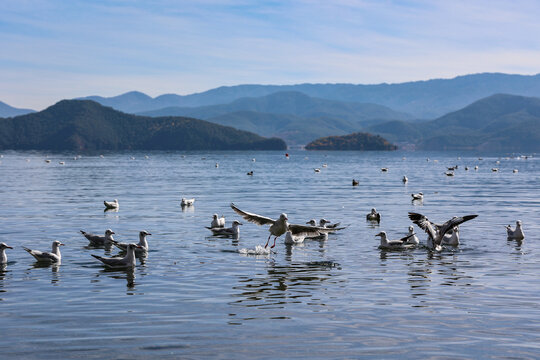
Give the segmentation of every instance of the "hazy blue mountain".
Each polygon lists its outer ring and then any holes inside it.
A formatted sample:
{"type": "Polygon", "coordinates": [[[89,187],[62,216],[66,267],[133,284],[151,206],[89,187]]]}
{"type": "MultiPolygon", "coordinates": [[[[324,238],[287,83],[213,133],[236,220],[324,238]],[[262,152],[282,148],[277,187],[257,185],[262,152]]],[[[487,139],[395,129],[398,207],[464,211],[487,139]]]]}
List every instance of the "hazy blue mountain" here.
{"type": "Polygon", "coordinates": [[[305,150],[335,150],[346,151],[350,150],[361,151],[392,150],[396,150],[398,147],[390,143],[385,139],[380,136],[361,132],[340,136],[333,136],[320,138],[313,141],[306,145],[305,150]]]}
{"type": "Polygon", "coordinates": [[[216,123],[254,132],[260,135],[268,135],[283,138],[290,144],[302,145],[312,140],[323,136],[334,135],[342,135],[359,130],[365,126],[391,119],[411,119],[409,115],[379,105],[366,103],[351,103],[315,98],[311,97],[299,92],[279,92],[261,97],[242,98],[227,104],[197,107],[171,107],[138,114],[150,116],[186,116],[203,119],[216,123]]]}
{"type": "Polygon", "coordinates": [[[410,114],[416,118],[431,119],[459,109],[477,100],[498,93],[505,93],[526,96],[540,97],[540,75],[515,75],[496,73],[483,73],[461,76],[451,79],[438,79],[391,84],[362,85],[350,84],[308,84],[286,85],[241,85],[215,88],[204,92],[184,96],[172,94],[161,95],[153,99],[141,93],[129,93],[111,98],[89,97],[89,98],[116,109],[131,113],[161,109],[167,107],[196,107],[229,103],[244,97],[260,97],[279,92],[301,92],[312,97],[355,103],[370,103],[382,105],[398,111],[410,114]]]}
{"type": "Polygon", "coordinates": [[[123,113],[89,100],[64,100],[40,112],[0,120],[0,149],[36,149],[59,150],[120,150],[124,149],[187,150],[284,150],[287,146],[283,140],[275,138],[269,139],[250,133],[196,119],[179,117],[168,117],[152,118],[123,113]]]}
{"type": "Polygon", "coordinates": [[[494,150],[501,151],[540,151],[540,98],[535,98],[503,94],[496,94],[473,103],[458,111],[453,112],[433,120],[417,123],[408,123],[400,121],[396,121],[379,124],[369,127],[365,130],[378,134],[395,142],[411,142],[416,144],[418,148],[431,150],[462,149],[494,150]]]}
{"type": "Polygon", "coordinates": [[[0,101],[0,117],[10,117],[27,114],[30,113],[35,112],[34,110],[17,108],[11,106],[5,103],[0,101]]]}

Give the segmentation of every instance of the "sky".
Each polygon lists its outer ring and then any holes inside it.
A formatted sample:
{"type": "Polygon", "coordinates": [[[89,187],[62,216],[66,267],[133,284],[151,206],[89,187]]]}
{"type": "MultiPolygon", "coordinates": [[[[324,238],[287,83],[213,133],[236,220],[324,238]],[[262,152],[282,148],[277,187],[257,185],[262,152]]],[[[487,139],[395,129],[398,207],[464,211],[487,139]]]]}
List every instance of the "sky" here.
{"type": "Polygon", "coordinates": [[[154,96],[169,93],[184,95],[222,86],[249,84],[347,83],[361,84],[390,83],[453,77],[472,73],[499,72],[518,74],[536,74],[540,72],[540,2],[535,0],[456,0],[448,1],[409,0],[405,1],[365,0],[299,0],[293,1],[267,0],[155,0],[151,1],[129,0],[1,0],[0,5],[0,100],[12,106],[40,110],[62,99],[93,95],[112,96],[135,90],[154,96]]]}

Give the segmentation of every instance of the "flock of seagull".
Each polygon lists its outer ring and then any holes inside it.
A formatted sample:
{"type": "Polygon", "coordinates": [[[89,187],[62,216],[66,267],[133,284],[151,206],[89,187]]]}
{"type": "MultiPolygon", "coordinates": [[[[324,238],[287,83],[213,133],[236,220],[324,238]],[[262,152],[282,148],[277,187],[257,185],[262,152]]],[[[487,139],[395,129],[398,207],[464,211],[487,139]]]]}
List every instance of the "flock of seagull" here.
{"type": "MultiPolygon", "coordinates": [[[[308,220],[305,225],[289,223],[287,214],[283,213],[276,219],[241,210],[232,202],[229,207],[245,220],[260,226],[268,225],[269,234],[264,249],[268,247],[273,235],[273,243],[269,248],[274,248],[278,237],[285,235],[284,243],[289,245],[302,243],[305,239],[326,240],[329,234],[345,229],[347,226],[340,227],[340,223],[333,223],[323,218],[318,222],[314,219],[308,220]]],[[[109,249],[113,246],[118,247],[124,256],[106,257],[90,254],[108,268],[133,268],[136,264],[136,257],[147,255],[149,247],[146,237],[152,234],[144,230],[139,232],[139,243],[122,243],[113,239],[114,232],[110,229],[106,229],[103,236],[90,233],[80,230],[81,234],[88,240],[91,246],[109,249]]],[[[432,251],[442,251],[444,245],[456,247],[459,245],[459,225],[476,218],[478,215],[455,216],[441,224],[430,221],[427,217],[419,213],[409,212],[408,216],[410,220],[427,234],[426,247],[432,251]]],[[[408,228],[408,234],[400,239],[390,240],[386,232],[382,231],[375,235],[380,238],[380,249],[406,250],[418,246],[420,242],[414,231],[414,227],[411,224],[408,228]]],[[[225,217],[214,213],[209,229],[214,236],[239,238],[241,222],[234,220],[231,227],[225,227],[225,217]]],[[[56,239],[52,244],[51,253],[22,247],[40,263],[57,264],[61,262],[60,246],[65,245],[56,239]]],[[[522,241],[525,237],[522,226],[522,222],[518,220],[515,227],[506,226],[508,240],[522,241]]],[[[382,215],[373,207],[366,217],[367,221],[380,223],[382,215]]],[[[0,265],[8,264],[5,249],[14,249],[1,241],[0,246],[0,265]]],[[[105,210],[119,210],[119,204],[118,199],[111,201],[104,201],[105,210]]],[[[182,198],[180,204],[182,208],[194,206],[195,198],[182,198]]],[[[423,192],[411,193],[412,201],[422,201],[424,197],[423,192]]],[[[357,186],[359,182],[353,179],[352,185],[357,186]]],[[[407,177],[403,175],[402,182],[408,182],[407,177]]],[[[458,166],[447,169],[453,172],[458,166]]],[[[389,168],[382,168],[381,171],[387,172],[389,168]]]]}

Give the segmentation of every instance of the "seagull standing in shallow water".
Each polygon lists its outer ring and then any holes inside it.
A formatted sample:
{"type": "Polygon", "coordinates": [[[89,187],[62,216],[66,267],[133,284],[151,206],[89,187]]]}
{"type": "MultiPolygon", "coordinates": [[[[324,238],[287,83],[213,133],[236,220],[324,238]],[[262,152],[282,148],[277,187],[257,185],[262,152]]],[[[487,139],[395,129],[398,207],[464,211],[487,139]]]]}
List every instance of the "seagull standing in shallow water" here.
{"type": "Polygon", "coordinates": [[[524,238],[524,234],[522,228],[522,224],[521,220],[517,220],[516,223],[516,227],[513,231],[510,225],[506,226],[508,239],[511,240],[523,240],[524,238]]]}
{"type": "Polygon", "coordinates": [[[59,241],[55,240],[52,244],[52,252],[42,252],[38,250],[32,250],[28,248],[24,247],[22,248],[35,258],[38,262],[47,263],[61,263],[61,255],[59,247],[65,245],[59,241]]]}
{"type": "Polygon", "coordinates": [[[409,212],[409,218],[418,226],[425,231],[428,235],[428,242],[427,246],[432,250],[441,251],[442,247],[441,245],[443,241],[444,235],[448,232],[453,228],[465,222],[474,219],[479,215],[468,215],[460,217],[454,217],[443,224],[442,225],[434,223],[430,221],[423,215],[416,213],[409,212]]]}
{"type": "Polygon", "coordinates": [[[235,204],[231,203],[231,208],[245,219],[258,225],[270,225],[269,230],[270,234],[267,240],[265,247],[267,247],[272,235],[274,236],[274,243],[271,248],[275,247],[276,239],[287,231],[291,231],[291,234],[297,236],[313,237],[324,233],[333,231],[333,229],[328,229],[321,227],[309,226],[293,224],[289,224],[287,215],[283,212],[277,220],[276,220],[263,216],[243,211],[237,208],[235,204]]]}

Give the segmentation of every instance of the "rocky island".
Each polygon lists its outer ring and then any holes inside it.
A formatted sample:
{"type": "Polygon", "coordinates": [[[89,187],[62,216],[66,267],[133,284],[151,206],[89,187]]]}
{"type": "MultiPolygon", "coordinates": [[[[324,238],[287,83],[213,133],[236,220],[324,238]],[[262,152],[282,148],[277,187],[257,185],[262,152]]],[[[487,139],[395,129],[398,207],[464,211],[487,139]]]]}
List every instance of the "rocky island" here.
{"type": "Polygon", "coordinates": [[[332,136],[316,139],[305,146],[305,150],[349,150],[362,151],[385,150],[396,150],[397,146],[390,143],[385,139],[379,136],[361,132],[351,134],[342,136],[332,136]]]}

